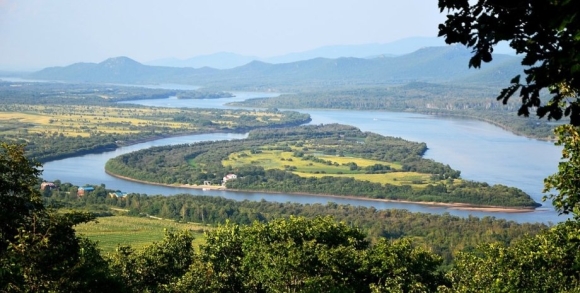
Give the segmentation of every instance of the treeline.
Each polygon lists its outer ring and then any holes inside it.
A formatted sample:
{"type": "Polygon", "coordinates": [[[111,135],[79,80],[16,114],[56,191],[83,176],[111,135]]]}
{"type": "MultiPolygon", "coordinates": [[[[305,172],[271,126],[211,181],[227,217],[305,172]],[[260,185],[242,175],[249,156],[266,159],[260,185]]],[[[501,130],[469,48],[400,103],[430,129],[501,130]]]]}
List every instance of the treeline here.
{"type": "MultiPolygon", "coordinates": [[[[74,201],[70,193],[40,195],[38,184],[41,166],[29,161],[20,146],[1,144],[0,150],[0,203],[4,209],[0,216],[0,291],[5,292],[375,292],[577,292],[580,285],[578,275],[579,221],[570,220],[549,229],[539,226],[529,228],[544,229],[535,235],[513,240],[509,246],[499,241],[480,245],[476,248],[463,247],[449,269],[441,268],[442,258],[421,242],[421,237],[407,237],[395,240],[380,238],[369,241],[367,234],[353,223],[339,222],[328,216],[311,218],[291,216],[243,225],[227,222],[206,233],[205,243],[195,248],[191,233],[169,231],[163,240],[139,250],[120,245],[112,254],[102,255],[95,243],[76,234],[73,226],[96,219],[93,214],[82,212],[71,212],[69,207],[55,211],[54,206],[63,206],[60,197],[74,201]],[[52,207],[42,204],[50,199],[52,207]]],[[[444,214],[438,231],[445,233],[455,220],[473,229],[482,226],[488,228],[484,236],[512,230],[491,218],[459,220],[444,214]],[[495,222],[498,226],[488,226],[487,222],[495,222]]],[[[165,205],[169,197],[152,197],[165,205]]],[[[364,214],[376,214],[374,209],[361,209],[364,214]]],[[[95,194],[95,202],[107,200],[101,195],[95,194]]],[[[85,202],[77,199],[77,204],[87,204],[91,199],[87,196],[85,202]]],[[[101,193],[105,186],[98,186],[94,193],[101,193]]],[[[194,196],[183,196],[186,202],[194,196]]],[[[432,218],[427,218],[423,220],[428,225],[432,218]]],[[[348,205],[336,209],[351,209],[348,205]]]]}
{"type": "Polygon", "coordinates": [[[226,187],[241,190],[257,190],[275,192],[287,192],[344,195],[388,199],[465,203],[480,205],[487,205],[521,207],[533,207],[540,206],[521,190],[498,185],[492,187],[484,183],[466,182],[454,183],[461,173],[443,164],[422,158],[426,144],[409,142],[399,138],[386,137],[361,131],[355,127],[336,124],[309,126],[271,130],[264,129],[251,132],[247,139],[232,141],[204,142],[200,143],[157,147],[126,154],[109,160],[105,167],[106,171],[113,174],[145,181],[166,184],[195,184],[200,185],[207,181],[221,185],[221,179],[227,174],[235,172],[239,179],[227,182],[226,187]],[[404,170],[432,174],[433,180],[448,179],[445,183],[437,183],[422,189],[415,189],[408,185],[397,186],[390,184],[382,184],[348,178],[327,176],[320,178],[311,177],[307,178],[300,177],[289,171],[274,169],[266,170],[262,167],[253,164],[234,169],[221,163],[233,153],[248,150],[255,150],[264,146],[280,144],[291,151],[290,146],[309,145],[308,152],[326,153],[330,148],[337,153],[342,153],[349,156],[391,162],[399,162],[404,170]]]}
{"type": "Polygon", "coordinates": [[[540,139],[553,139],[553,123],[533,117],[528,118],[517,116],[517,111],[521,105],[519,101],[514,100],[505,105],[496,100],[501,88],[495,87],[470,85],[462,86],[456,85],[415,82],[401,86],[379,87],[363,87],[337,90],[301,92],[297,94],[286,94],[272,98],[257,98],[229,104],[248,107],[296,109],[313,108],[359,110],[381,110],[403,112],[412,112],[436,115],[460,117],[481,120],[494,124],[517,134],[540,139]]]}
{"type": "Polygon", "coordinates": [[[213,99],[228,98],[236,96],[232,94],[227,92],[217,92],[197,91],[189,91],[185,92],[181,92],[176,94],[177,99],[213,99]]]}
{"type": "Polygon", "coordinates": [[[409,185],[395,186],[397,185],[374,183],[350,178],[326,176],[320,178],[312,177],[303,177],[281,170],[270,169],[265,171],[260,175],[250,175],[240,172],[241,178],[234,180],[230,180],[226,183],[227,187],[236,190],[254,190],[290,193],[306,193],[365,197],[377,199],[404,200],[423,202],[462,203],[485,206],[522,207],[535,207],[542,206],[532,200],[529,195],[518,189],[500,185],[489,186],[489,184],[469,181],[462,181],[458,183],[447,183],[429,184],[424,188],[413,188],[409,185]]]}
{"type": "Polygon", "coordinates": [[[129,210],[129,215],[138,216],[149,215],[178,221],[202,223],[210,225],[223,224],[227,221],[242,225],[249,225],[256,221],[265,223],[280,218],[295,216],[310,218],[330,215],[336,220],[361,229],[373,242],[380,238],[397,239],[408,237],[414,239],[414,244],[428,247],[443,258],[445,264],[449,265],[458,252],[464,250],[472,250],[482,243],[500,242],[507,245],[527,234],[533,235],[547,228],[546,224],[534,223],[518,223],[492,217],[479,218],[475,217],[463,218],[447,214],[439,215],[420,213],[414,213],[404,210],[379,210],[365,207],[330,203],[325,205],[319,204],[281,203],[263,201],[235,201],[219,197],[181,194],[173,196],[150,196],[143,194],[130,194],[125,198],[108,197],[108,191],[103,185],[94,185],[95,191],[77,199],[76,187],[66,183],[60,185],[59,190],[45,191],[44,195],[46,202],[67,202],[67,206],[84,209],[91,208],[99,214],[107,215],[108,208],[99,208],[99,204],[129,210]]]}
{"type": "Polygon", "coordinates": [[[157,89],[146,87],[139,87],[139,85],[129,86],[109,84],[67,83],[45,82],[30,82],[24,81],[14,82],[0,81],[0,100],[3,102],[25,104],[59,104],[69,102],[79,105],[103,105],[126,101],[152,99],[162,99],[174,96],[178,98],[187,99],[209,99],[233,97],[234,95],[230,93],[222,91],[195,90],[157,89]]]}

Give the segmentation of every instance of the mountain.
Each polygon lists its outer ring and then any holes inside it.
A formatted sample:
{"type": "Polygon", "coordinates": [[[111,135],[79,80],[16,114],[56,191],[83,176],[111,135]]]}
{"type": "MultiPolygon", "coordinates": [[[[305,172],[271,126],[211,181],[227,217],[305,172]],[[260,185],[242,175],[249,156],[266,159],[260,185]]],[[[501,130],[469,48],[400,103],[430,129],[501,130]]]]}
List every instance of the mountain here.
{"type": "Polygon", "coordinates": [[[172,58],[161,59],[152,61],[146,63],[147,65],[175,67],[190,67],[194,68],[209,67],[217,69],[227,69],[241,66],[255,60],[259,60],[259,57],[246,56],[225,52],[221,52],[219,53],[199,56],[183,60],[182,59],[172,58]]]}
{"type": "Polygon", "coordinates": [[[268,58],[261,58],[254,56],[247,56],[231,53],[224,52],[207,55],[198,56],[184,60],[175,58],[160,59],[148,62],[146,62],[147,65],[177,67],[191,67],[195,68],[206,67],[210,67],[218,69],[227,69],[241,66],[253,61],[261,61],[274,64],[285,63],[289,63],[319,58],[324,58],[333,59],[345,57],[366,58],[371,58],[380,56],[389,57],[410,53],[424,47],[439,46],[445,46],[444,39],[433,37],[411,37],[388,43],[380,44],[340,45],[328,46],[306,51],[287,54],[268,58]]]}
{"type": "Polygon", "coordinates": [[[178,68],[144,65],[127,57],[110,58],[100,63],[77,63],[63,67],[50,67],[26,76],[28,78],[64,81],[100,83],[142,83],[162,81],[180,80],[180,76],[210,75],[219,70],[208,68],[195,69],[191,68],[178,68]]]}
{"type": "Polygon", "coordinates": [[[265,59],[268,63],[287,63],[312,59],[320,57],[334,59],[343,57],[366,58],[381,56],[391,57],[410,53],[424,47],[439,46],[445,46],[444,40],[440,38],[424,37],[412,37],[388,43],[380,44],[341,45],[327,46],[307,51],[289,54],[265,59]]]}
{"type": "Polygon", "coordinates": [[[180,68],[144,65],[126,57],[111,58],[99,63],[79,63],[64,67],[51,67],[32,74],[26,77],[37,79],[103,83],[179,83],[236,89],[269,88],[312,86],[318,87],[329,86],[383,84],[398,84],[417,81],[438,83],[445,82],[480,83],[503,82],[511,78],[510,74],[521,71],[520,59],[513,56],[496,54],[492,63],[483,65],[481,70],[469,69],[468,62],[472,52],[460,46],[445,46],[441,47],[426,47],[409,54],[394,57],[358,58],[318,58],[288,63],[274,64],[258,61],[253,61],[245,65],[229,69],[216,69],[205,67],[197,69],[191,68],[180,68]],[[504,79],[504,75],[510,76],[504,79]]]}
{"type": "MultiPolygon", "coordinates": [[[[275,64],[286,63],[290,63],[320,58],[334,59],[351,57],[360,58],[393,57],[408,54],[426,47],[446,46],[445,42],[442,38],[432,37],[411,37],[388,43],[378,44],[340,45],[326,46],[302,52],[298,52],[267,58],[261,58],[254,56],[246,56],[227,52],[223,52],[207,55],[198,56],[184,60],[175,58],[160,59],[148,62],[146,62],[147,65],[173,67],[190,67],[194,68],[209,67],[219,69],[229,69],[241,66],[254,61],[260,61],[275,64]]],[[[495,49],[495,53],[515,55],[506,43],[500,43],[495,49]]]]}

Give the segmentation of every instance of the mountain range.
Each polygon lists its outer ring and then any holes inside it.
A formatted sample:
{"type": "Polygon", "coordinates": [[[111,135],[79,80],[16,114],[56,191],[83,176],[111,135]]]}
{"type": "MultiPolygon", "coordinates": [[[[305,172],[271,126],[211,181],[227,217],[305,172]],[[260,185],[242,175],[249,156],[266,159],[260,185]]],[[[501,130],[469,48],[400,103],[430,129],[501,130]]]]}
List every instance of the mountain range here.
{"type": "MultiPolygon", "coordinates": [[[[291,53],[283,55],[266,58],[262,58],[255,56],[248,56],[227,52],[221,52],[212,54],[197,56],[188,59],[168,58],[155,60],[143,63],[147,65],[158,66],[181,67],[191,67],[195,68],[208,67],[219,69],[228,69],[238,67],[254,61],[260,61],[274,64],[295,62],[318,58],[325,58],[332,59],[352,57],[357,58],[393,57],[410,53],[425,47],[442,46],[446,45],[442,38],[432,37],[411,37],[388,43],[382,43],[350,45],[338,45],[326,46],[307,51],[291,53]]],[[[514,55],[512,49],[506,44],[500,43],[495,49],[495,53],[514,55]]]]}
{"type": "Polygon", "coordinates": [[[144,65],[127,57],[110,58],[100,63],[78,63],[63,67],[50,67],[26,76],[35,79],[98,83],[176,83],[191,84],[209,87],[218,87],[234,89],[267,88],[278,89],[290,86],[315,86],[398,84],[417,81],[441,83],[449,82],[476,83],[504,83],[521,72],[520,58],[511,55],[495,54],[493,62],[483,65],[481,70],[468,69],[468,61],[472,53],[461,46],[440,46],[423,48],[408,54],[397,56],[380,56],[372,58],[363,58],[345,57],[333,59],[329,58],[317,58],[300,61],[276,64],[259,61],[252,61],[244,65],[229,69],[202,68],[157,66],[144,65]]]}

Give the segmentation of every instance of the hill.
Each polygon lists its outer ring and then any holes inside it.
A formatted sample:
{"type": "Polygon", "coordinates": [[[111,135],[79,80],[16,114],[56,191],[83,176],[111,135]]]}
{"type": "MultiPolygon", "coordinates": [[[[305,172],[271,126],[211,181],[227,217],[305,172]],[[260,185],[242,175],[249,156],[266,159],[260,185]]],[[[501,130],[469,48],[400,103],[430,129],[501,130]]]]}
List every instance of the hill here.
{"type": "Polygon", "coordinates": [[[220,70],[206,67],[197,69],[191,68],[180,68],[144,65],[126,57],[111,58],[99,63],[78,63],[63,67],[51,67],[31,74],[25,77],[36,79],[99,83],[175,83],[192,84],[209,87],[223,87],[237,89],[287,89],[293,87],[308,87],[399,84],[418,81],[440,83],[451,82],[490,83],[505,82],[504,77],[499,78],[497,72],[511,73],[520,71],[519,58],[507,55],[495,55],[493,64],[484,64],[482,71],[467,68],[470,53],[467,49],[457,46],[445,46],[443,47],[427,47],[405,55],[394,57],[379,57],[370,59],[358,58],[340,58],[336,59],[318,58],[290,63],[274,64],[256,61],[235,68],[220,70]]]}

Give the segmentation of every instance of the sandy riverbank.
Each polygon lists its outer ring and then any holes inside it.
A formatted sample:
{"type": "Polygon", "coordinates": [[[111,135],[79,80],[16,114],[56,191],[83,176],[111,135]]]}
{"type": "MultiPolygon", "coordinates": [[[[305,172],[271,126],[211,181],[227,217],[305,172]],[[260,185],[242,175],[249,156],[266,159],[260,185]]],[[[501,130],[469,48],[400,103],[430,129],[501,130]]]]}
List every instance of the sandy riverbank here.
{"type": "MultiPolygon", "coordinates": [[[[524,213],[533,212],[535,208],[522,208],[512,207],[492,206],[478,205],[463,203],[424,202],[416,201],[400,200],[382,199],[352,196],[329,195],[325,194],[293,193],[289,193],[285,192],[285,194],[297,194],[331,198],[342,198],[360,200],[383,202],[388,202],[408,204],[416,204],[437,207],[447,207],[448,209],[472,211],[494,212],[511,213],[524,213]]],[[[283,192],[271,192],[256,190],[242,190],[228,189],[220,185],[194,185],[184,184],[180,185],[174,184],[167,184],[157,183],[140,180],[118,175],[105,171],[108,175],[125,180],[147,184],[170,187],[195,189],[202,190],[225,190],[235,192],[256,192],[276,194],[279,194],[283,192]]]]}

